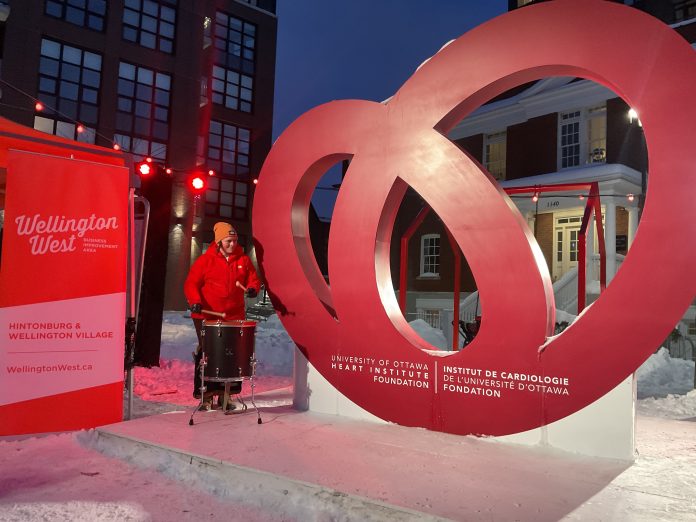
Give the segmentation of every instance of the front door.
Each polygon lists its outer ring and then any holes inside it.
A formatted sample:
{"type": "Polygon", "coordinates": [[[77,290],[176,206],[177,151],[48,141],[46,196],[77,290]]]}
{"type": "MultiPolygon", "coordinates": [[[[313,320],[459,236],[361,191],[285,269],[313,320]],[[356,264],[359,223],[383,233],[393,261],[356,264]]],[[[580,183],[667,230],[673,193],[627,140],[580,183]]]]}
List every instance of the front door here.
{"type": "Polygon", "coordinates": [[[582,216],[573,216],[571,217],[563,217],[555,219],[554,235],[555,241],[555,259],[553,271],[553,279],[557,280],[571,269],[577,266],[578,258],[579,233],[582,220],[582,216]]]}

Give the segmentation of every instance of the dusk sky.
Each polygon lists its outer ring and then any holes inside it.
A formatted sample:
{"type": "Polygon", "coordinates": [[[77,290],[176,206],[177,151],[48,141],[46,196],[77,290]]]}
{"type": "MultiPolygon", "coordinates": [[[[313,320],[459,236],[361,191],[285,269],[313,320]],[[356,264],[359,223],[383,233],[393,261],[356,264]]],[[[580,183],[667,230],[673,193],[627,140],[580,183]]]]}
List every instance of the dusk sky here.
{"type": "MultiPolygon", "coordinates": [[[[325,102],[342,99],[359,99],[381,101],[392,95],[413,73],[420,64],[439,50],[444,44],[483,22],[507,11],[507,0],[277,0],[278,34],[273,136],[277,138],[288,125],[306,111],[325,102]]],[[[329,217],[332,206],[331,197],[313,199],[321,217],[329,217]]],[[[321,187],[340,181],[338,175],[328,175],[320,182],[321,187]]]]}

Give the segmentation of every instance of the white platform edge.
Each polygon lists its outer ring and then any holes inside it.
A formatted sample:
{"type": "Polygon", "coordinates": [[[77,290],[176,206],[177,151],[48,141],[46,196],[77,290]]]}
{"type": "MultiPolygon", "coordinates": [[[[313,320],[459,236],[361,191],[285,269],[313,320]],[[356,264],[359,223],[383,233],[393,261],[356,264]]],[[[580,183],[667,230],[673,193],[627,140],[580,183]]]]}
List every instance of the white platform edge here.
{"type": "Polygon", "coordinates": [[[110,433],[106,427],[80,433],[78,439],[82,445],[108,456],[125,460],[133,465],[157,470],[193,488],[233,501],[274,512],[281,510],[285,515],[297,520],[369,520],[375,522],[387,522],[397,520],[407,522],[438,522],[446,519],[425,513],[338,491],[334,489],[188,452],[142,440],[138,438],[110,433]]]}

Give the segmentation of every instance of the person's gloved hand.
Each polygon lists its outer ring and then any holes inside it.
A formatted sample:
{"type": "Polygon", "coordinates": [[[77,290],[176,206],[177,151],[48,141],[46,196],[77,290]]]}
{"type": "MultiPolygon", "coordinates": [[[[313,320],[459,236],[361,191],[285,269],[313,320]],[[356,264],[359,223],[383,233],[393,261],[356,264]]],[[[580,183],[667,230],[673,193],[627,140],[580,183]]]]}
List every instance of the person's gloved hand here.
{"type": "Polygon", "coordinates": [[[251,287],[249,288],[248,288],[246,293],[247,297],[252,298],[256,297],[257,295],[257,291],[255,288],[251,287]]]}
{"type": "Polygon", "coordinates": [[[200,314],[201,312],[201,304],[199,303],[195,303],[190,306],[190,309],[192,313],[200,314]]]}

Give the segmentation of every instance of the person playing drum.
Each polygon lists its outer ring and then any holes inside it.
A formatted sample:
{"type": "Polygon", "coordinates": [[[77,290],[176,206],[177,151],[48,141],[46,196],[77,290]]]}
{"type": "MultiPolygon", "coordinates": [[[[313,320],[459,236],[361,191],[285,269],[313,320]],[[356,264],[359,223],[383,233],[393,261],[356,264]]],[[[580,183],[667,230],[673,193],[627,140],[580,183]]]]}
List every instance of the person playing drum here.
{"type": "MultiPolygon", "coordinates": [[[[194,397],[200,399],[200,391],[201,387],[199,365],[202,356],[201,333],[203,319],[214,321],[219,318],[205,314],[202,310],[224,313],[225,320],[245,320],[245,296],[252,298],[259,294],[260,282],[253,264],[238,243],[238,236],[233,226],[225,222],[218,222],[213,226],[214,240],[205,253],[194,262],[184,283],[184,293],[189,304],[198,339],[198,344],[194,357],[195,362],[194,381],[194,397]]],[[[207,383],[208,390],[219,395],[221,391],[219,383],[207,383]]],[[[234,393],[241,393],[241,381],[230,390],[234,393]]]]}

